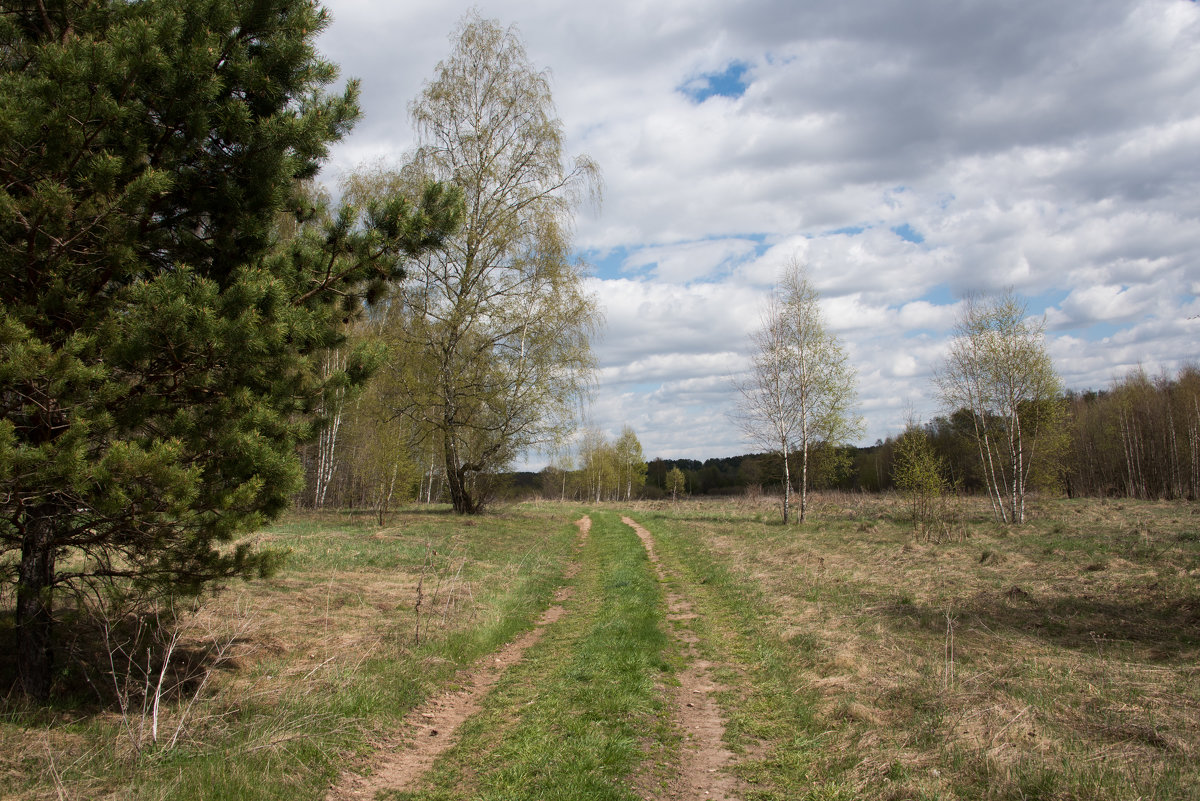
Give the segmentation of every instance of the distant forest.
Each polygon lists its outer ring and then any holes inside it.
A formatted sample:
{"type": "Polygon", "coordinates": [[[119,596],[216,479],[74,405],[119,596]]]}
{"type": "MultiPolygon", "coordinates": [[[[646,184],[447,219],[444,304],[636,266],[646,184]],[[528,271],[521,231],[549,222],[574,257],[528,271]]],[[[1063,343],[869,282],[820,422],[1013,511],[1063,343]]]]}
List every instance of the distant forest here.
{"type": "MultiPolygon", "coordinates": [[[[1186,366],[1175,377],[1164,373],[1154,377],[1139,369],[1102,391],[1069,392],[1065,395],[1066,427],[1040,446],[1055,449],[1050,468],[1034,477],[1038,488],[1066,495],[1194,500],[1200,496],[1200,367],[1186,366]]],[[[666,494],[668,472],[677,467],[685,476],[688,495],[731,495],[755,488],[770,492],[778,490],[784,473],[779,453],[755,453],[702,460],[654,458],[648,462],[642,497],[657,498],[666,494]]],[[[894,490],[893,461],[898,434],[867,447],[817,448],[810,457],[811,488],[874,492],[894,490]]],[[[968,435],[970,416],[960,413],[934,418],[920,426],[940,461],[949,484],[961,493],[985,492],[979,457],[968,435]]],[[[522,494],[539,489],[548,497],[558,497],[556,486],[541,487],[547,476],[526,472],[514,475],[510,490],[522,494]]]]}
{"type": "MultiPolygon", "coordinates": [[[[1031,488],[1068,496],[1117,497],[1196,500],[1200,495],[1200,367],[1188,366],[1173,375],[1137,370],[1102,391],[1069,392],[1061,398],[1063,424],[1033,442],[1040,454],[1049,456],[1031,479],[1031,488]]],[[[668,474],[676,467],[683,475],[684,493],[694,496],[714,496],[761,490],[769,494],[780,491],[783,472],[779,453],[754,453],[697,460],[641,457],[637,446],[637,465],[604,466],[604,488],[600,495],[607,499],[668,497],[668,474]],[[614,479],[632,469],[632,478],[614,479]]],[[[819,444],[811,454],[809,469],[810,488],[884,493],[894,489],[893,471],[897,442],[903,431],[866,447],[833,448],[819,444]]],[[[920,423],[919,429],[938,458],[947,484],[958,493],[985,493],[978,451],[970,436],[971,418],[965,411],[920,423]]],[[[490,477],[496,497],[521,498],[537,495],[548,498],[584,501],[596,499],[598,476],[582,455],[575,455],[567,472],[552,466],[538,473],[510,473],[490,477]]],[[[368,426],[367,436],[344,430],[338,445],[337,470],[332,470],[326,504],[347,508],[372,507],[379,472],[373,460],[362,458],[363,440],[377,441],[378,431],[368,426]]],[[[395,481],[394,502],[444,500],[444,479],[434,452],[395,481]]],[[[297,505],[312,505],[315,451],[310,450],[305,460],[309,467],[308,487],[297,505]]]]}

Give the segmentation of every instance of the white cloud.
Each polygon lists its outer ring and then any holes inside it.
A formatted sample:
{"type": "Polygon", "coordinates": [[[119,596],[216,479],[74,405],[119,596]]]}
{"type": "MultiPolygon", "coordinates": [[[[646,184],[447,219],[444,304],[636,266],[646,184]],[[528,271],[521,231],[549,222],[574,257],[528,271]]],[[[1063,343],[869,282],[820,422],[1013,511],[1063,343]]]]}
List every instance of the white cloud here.
{"type": "Polygon", "coordinates": [[[627,272],[636,272],[648,267],[653,267],[652,274],[655,279],[671,283],[685,283],[706,278],[717,272],[729,271],[730,266],[743,260],[755,251],[757,244],[752,240],[729,238],[727,239],[704,240],[674,245],[653,246],[641,249],[626,259],[622,269],[627,272]]]}
{"type": "Polygon", "coordinates": [[[696,390],[703,386],[709,387],[716,386],[712,381],[728,383],[728,377],[743,369],[745,361],[740,354],[733,352],[707,353],[677,353],[654,354],[623,365],[616,365],[600,368],[600,379],[602,384],[615,387],[622,384],[643,384],[653,382],[666,382],[676,386],[696,390]]]}
{"type": "Polygon", "coordinates": [[[458,5],[422,0],[400,4],[329,0],[334,21],[321,44],[347,74],[363,78],[365,121],[333,154],[333,171],[382,157],[400,160],[412,141],[405,110],[449,48],[448,35],[468,7],[518,26],[534,64],[549,68],[569,154],[588,152],[602,167],[607,191],[602,213],[578,217],[576,243],[584,251],[625,250],[629,276],[590,282],[607,311],[608,329],[598,348],[602,371],[592,416],[606,430],[634,424],[650,455],[717,456],[745,446],[728,417],[727,375],[744,356],[766,292],[790,257],[807,263],[829,319],[858,368],[869,442],[901,427],[909,407],[926,419],[935,411],[930,383],[963,294],[1012,288],[1047,305],[1051,353],[1070,387],[1099,387],[1137,363],[1174,366],[1194,357],[1200,304],[1200,6],[1184,0],[1094,0],[1083,14],[1073,4],[1040,2],[863,4],[784,0],[631,2],[565,5],[544,0],[486,0],[458,5]],[[693,102],[678,87],[736,62],[747,63],[745,94],[693,102]],[[908,241],[894,230],[915,231],[923,241],[908,241]]]}
{"type": "Polygon", "coordinates": [[[1128,288],[1111,285],[1099,285],[1072,290],[1056,312],[1048,313],[1048,321],[1057,328],[1067,324],[1086,325],[1096,322],[1125,322],[1138,319],[1152,311],[1156,305],[1161,288],[1153,285],[1128,288]]]}

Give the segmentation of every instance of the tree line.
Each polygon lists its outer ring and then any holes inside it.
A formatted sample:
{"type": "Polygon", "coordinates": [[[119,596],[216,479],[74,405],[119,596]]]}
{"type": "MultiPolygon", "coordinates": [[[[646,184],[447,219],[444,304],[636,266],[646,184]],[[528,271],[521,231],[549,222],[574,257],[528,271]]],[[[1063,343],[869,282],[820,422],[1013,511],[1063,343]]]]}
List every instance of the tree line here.
{"type": "Polygon", "coordinates": [[[546,498],[587,502],[616,501],[629,501],[643,496],[647,479],[647,465],[641,444],[632,428],[626,425],[618,437],[610,441],[606,435],[597,429],[591,428],[585,430],[574,448],[560,451],[552,462],[539,473],[541,495],[546,498]]]}
{"type": "MultiPolygon", "coordinates": [[[[1066,391],[1056,400],[1062,413],[1052,455],[1033,475],[1030,489],[1076,497],[1117,497],[1154,500],[1195,500],[1200,498],[1200,367],[1186,364],[1173,374],[1165,370],[1153,375],[1139,367],[1100,390],[1066,391]]],[[[833,448],[821,443],[810,466],[813,489],[871,492],[897,491],[897,464],[902,440],[916,431],[935,459],[950,491],[984,495],[988,490],[979,456],[972,444],[972,423],[967,409],[910,425],[909,430],[876,441],[872,446],[833,448]]],[[[779,452],[746,454],[702,460],[653,458],[647,464],[647,494],[658,498],[665,491],[667,471],[678,468],[684,474],[689,495],[723,495],[758,489],[781,492],[784,470],[779,452]]]]}

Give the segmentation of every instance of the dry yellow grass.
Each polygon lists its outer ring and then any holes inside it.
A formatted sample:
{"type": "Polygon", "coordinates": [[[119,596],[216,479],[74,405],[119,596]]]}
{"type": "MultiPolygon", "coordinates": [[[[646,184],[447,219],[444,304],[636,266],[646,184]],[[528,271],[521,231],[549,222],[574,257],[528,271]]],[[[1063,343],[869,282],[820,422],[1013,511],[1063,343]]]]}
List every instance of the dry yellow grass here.
{"type": "Polygon", "coordinates": [[[964,541],[936,544],[921,542],[899,515],[899,505],[885,498],[835,494],[816,497],[810,523],[783,528],[769,498],[697,504],[684,512],[692,536],[700,538],[737,580],[760,589],[771,625],[782,642],[804,643],[813,653],[798,681],[816,690],[828,730],[824,740],[829,762],[854,762],[841,777],[861,798],[970,797],[1116,798],[1189,797],[1200,789],[1196,759],[1200,754],[1200,592],[1196,580],[1200,557],[1195,504],[1044,500],[1036,505],[1032,523],[1022,528],[996,527],[979,501],[963,501],[964,541]]]}
{"type": "MultiPolygon", "coordinates": [[[[319,797],[341,761],[382,736],[407,709],[451,676],[456,666],[528,622],[563,562],[552,544],[571,542],[567,511],[501,514],[478,523],[449,515],[413,510],[393,515],[387,528],[378,528],[371,517],[333,513],[297,515],[255,536],[262,544],[290,551],[284,570],[274,579],[231,583],[221,593],[206,596],[167,627],[179,635],[168,683],[187,679],[163,696],[158,715],[158,743],[151,742],[142,667],[116,661],[128,705],[123,713],[103,644],[88,627],[63,625],[65,676],[57,683],[58,701],[51,709],[37,709],[11,694],[0,712],[0,798],[210,798],[249,785],[282,798],[319,797]],[[213,774],[232,789],[213,787],[213,774]],[[420,584],[422,605],[415,608],[420,584]]],[[[159,651],[156,647],[150,672],[156,676],[159,651]]]]}

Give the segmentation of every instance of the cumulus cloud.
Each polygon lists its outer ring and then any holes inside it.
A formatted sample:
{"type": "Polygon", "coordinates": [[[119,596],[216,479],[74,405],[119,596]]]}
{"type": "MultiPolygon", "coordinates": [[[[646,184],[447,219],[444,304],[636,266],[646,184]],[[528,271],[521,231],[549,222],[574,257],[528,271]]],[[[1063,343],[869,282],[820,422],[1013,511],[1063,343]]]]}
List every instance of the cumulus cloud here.
{"type": "Polygon", "coordinates": [[[725,238],[690,242],[677,245],[652,246],[641,249],[625,260],[622,272],[637,272],[649,268],[654,279],[671,283],[687,283],[706,278],[718,272],[727,272],[735,265],[753,254],[758,244],[751,240],[736,238],[725,238]]]}
{"type": "Polygon", "coordinates": [[[1068,386],[1099,387],[1136,364],[1175,367],[1194,356],[1200,304],[1200,7],[1186,0],[1094,0],[1083,14],[1071,4],[1041,2],[861,4],[790,0],[615,2],[566,6],[546,0],[486,0],[458,6],[425,0],[395,4],[328,0],[333,22],[320,41],[325,53],[363,81],[365,121],[332,155],[331,173],[380,157],[400,161],[412,143],[405,110],[450,47],[448,36],[467,7],[518,27],[534,64],[549,69],[568,154],[587,153],[601,165],[607,190],[602,213],[578,216],[575,242],[582,253],[624,253],[623,265],[590,281],[608,316],[592,422],[610,431],[633,424],[650,454],[708,456],[737,452],[746,445],[729,417],[728,375],[744,362],[764,298],[785,264],[794,258],[808,267],[826,315],[857,367],[868,442],[900,429],[909,409],[926,418],[936,412],[930,384],[963,296],[1010,289],[1030,299],[1030,313],[1046,315],[1051,353],[1068,386]]]}

